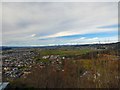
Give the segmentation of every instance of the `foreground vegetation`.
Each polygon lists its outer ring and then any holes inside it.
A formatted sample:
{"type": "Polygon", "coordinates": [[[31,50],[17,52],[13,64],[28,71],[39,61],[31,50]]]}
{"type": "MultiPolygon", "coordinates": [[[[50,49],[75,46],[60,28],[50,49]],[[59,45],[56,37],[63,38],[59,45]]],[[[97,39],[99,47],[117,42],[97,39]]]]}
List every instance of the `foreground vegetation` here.
{"type": "Polygon", "coordinates": [[[27,88],[31,87],[36,88],[117,88],[118,86],[119,77],[118,76],[118,62],[112,61],[93,61],[89,60],[83,61],[85,60],[78,61],[78,60],[76,61],[65,61],[66,65],[65,63],[63,70],[65,71],[56,71],[50,66],[47,67],[43,69],[40,69],[39,66],[35,66],[32,71],[31,74],[28,75],[27,78],[21,78],[16,80],[15,82],[11,83],[12,87],[14,88],[18,87],[19,88],[27,88]],[[103,65],[103,62],[107,62],[105,63],[103,65]],[[85,72],[89,72],[87,73],[85,75],[85,72]],[[38,68],[35,68],[36,67],[38,68]]]}

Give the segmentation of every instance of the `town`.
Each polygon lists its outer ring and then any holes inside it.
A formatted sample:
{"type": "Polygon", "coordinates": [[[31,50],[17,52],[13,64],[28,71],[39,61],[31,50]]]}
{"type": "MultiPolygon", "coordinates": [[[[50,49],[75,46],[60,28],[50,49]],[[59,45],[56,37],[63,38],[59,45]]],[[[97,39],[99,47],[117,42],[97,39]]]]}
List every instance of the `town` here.
{"type": "Polygon", "coordinates": [[[58,68],[58,70],[60,69],[59,65],[61,64],[62,64],[62,60],[66,59],[64,58],[66,57],[61,57],[58,55],[46,55],[36,59],[35,57],[38,57],[39,55],[40,54],[33,51],[35,49],[24,49],[26,50],[22,49],[24,50],[18,49],[14,49],[16,50],[10,50],[4,51],[2,52],[3,68],[2,67],[3,71],[3,78],[7,79],[5,80],[15,79],[25,75],[25,74],[29,73],[33,65],[37,64],[39,62],[41,68],[45,67],[45,65],[47,65],[51,63],[51,64],[55,65],[60,64],[57,66],[55,67],[58,68]]]}

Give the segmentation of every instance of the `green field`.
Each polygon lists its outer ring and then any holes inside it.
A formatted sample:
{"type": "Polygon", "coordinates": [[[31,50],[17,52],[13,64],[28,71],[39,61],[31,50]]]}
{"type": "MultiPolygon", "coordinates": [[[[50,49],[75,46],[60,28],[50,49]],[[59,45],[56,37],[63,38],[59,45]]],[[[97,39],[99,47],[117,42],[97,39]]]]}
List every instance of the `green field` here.
{"type": "Polygon", "coordinates": [[[90,49],[81,49],[71,50],[73,49],[67,50],[65,49],[61,50],[57,49],[59,50],[43,50],[38,53],[41,53],[39,54],[43,56],[46,55],[58,55],[63,56],[76,55],[78,55],[85,54],[94,50],[90,49]]]}

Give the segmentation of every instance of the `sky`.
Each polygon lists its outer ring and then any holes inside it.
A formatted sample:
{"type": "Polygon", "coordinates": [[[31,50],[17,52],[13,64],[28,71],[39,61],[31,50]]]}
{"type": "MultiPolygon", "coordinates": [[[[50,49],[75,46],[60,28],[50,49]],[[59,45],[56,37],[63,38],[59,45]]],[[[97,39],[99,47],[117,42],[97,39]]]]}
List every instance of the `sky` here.
{"type": "Polygon", "coordinates": [[[39,46],[60,45],[66,45],[83,44],[104,43],[118,42],[118,3],[116,2],[3,2],[2,5],[2,45],[9,46],[39,46]]]}

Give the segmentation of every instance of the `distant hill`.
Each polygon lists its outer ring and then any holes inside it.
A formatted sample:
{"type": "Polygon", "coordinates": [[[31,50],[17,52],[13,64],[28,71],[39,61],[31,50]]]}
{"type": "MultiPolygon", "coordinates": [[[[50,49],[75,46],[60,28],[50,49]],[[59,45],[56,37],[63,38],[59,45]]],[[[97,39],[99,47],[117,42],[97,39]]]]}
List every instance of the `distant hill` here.
{"type": "Polygon", "coordinates": [[[51,49],[61,48],[68,47],[74,47],[72,48],[79,47],[93,47],[104,46],[108,46],[113,47],[117,49],[118,49],[119,46],[120,48],[120,42],[118,42],[116,43],[101,44],[91,44],[77,45],[62,45],[48,46],[4,46],[0,47],[0,50],[8,50],[18,48],[38,48],[51,49]],[[118,47],[115,47],[116,46],[118,47]]]}
{"type": "Polygon", "coordinates": [[[1,48],[0,46],[0,50],[9,50],[13,48],[10,47],[2,46],[1,48]]]}

